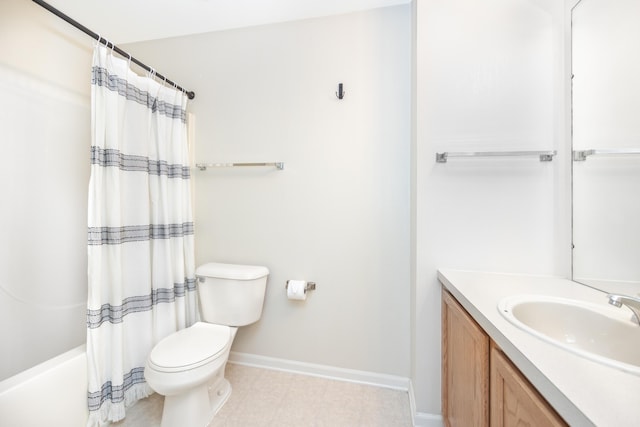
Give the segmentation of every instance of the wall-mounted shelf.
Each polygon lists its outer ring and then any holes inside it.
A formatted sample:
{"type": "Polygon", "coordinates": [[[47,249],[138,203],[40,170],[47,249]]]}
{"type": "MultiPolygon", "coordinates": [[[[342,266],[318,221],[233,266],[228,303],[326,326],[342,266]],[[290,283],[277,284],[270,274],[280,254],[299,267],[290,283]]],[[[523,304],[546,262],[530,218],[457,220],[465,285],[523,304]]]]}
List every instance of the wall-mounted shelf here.
{"type": "Polygon", "coordinates": [[[449,158],[456,157],[463,157],[467,158],[474,157],[511,157],[534,156],[538,156],[540,161],[552,161],[557,152],[554,150],[552,151],[498,151],[476,152],[446,152],[436,153],[436,162],[441,163],[446,163],[449,158]]]}
{"type": "Polygon", "coordinates": [[[587,157],[597,155],[636,155],[640,154],[640,149],[591,149],[587,150],[577,150],[573,151],[573,161],[586,161],[587,157]]]}
{"type": "Polygon", "coordinates": [[[243,162],[241,163],[198,163],[195,165],[200,171],[205,171],[209,168],[218,168],[241,167],[275,167],[280,170],[284,169],[284,162],[243,162]]]}

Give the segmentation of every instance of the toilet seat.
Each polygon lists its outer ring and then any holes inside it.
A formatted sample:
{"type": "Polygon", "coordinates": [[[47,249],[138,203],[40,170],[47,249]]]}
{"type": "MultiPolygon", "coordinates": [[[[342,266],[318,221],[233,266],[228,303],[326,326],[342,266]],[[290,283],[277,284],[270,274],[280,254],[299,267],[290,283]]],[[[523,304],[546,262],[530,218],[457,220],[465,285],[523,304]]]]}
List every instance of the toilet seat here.
{"type": "Polygon", "coordinates": [[[194,369],[207,364],[216,359],[227,349],[231,338],[231,330],[229,326],[198,322],[191,326],[176,332],[162,339],[152,350],[148,360],[151,369],[162,372],[179,372],[194,369]]]}

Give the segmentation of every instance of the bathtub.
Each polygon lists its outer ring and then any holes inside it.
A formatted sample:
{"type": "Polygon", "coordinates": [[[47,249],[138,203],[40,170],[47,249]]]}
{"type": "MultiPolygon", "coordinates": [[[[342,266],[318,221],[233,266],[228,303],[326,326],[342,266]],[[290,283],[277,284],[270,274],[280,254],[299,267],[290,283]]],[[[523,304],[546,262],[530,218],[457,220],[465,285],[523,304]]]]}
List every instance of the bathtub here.
{"type": "Polygon", "coordinates": [[[82,345],[5,380],[0,383],[0,426],[7,427],[86,427],[88,417],[87,400],[87,373],[86,347],[82,345]]]}

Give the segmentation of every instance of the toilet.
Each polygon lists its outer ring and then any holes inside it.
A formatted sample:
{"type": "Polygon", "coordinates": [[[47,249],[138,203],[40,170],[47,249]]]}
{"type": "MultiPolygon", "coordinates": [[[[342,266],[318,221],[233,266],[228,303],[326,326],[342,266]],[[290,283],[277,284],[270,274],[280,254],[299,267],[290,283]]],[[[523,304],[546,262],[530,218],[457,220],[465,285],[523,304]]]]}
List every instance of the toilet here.
{"type": "Polygon", "coordinates": [[[196,268],[197,287],[200,309],[200,321],[187,328],[178,331],[162,339],[152,350],[147,360],[144,373],[148,385],[156,392],[165,396],[161,427],[206,427],[231,394],[231,386],[224,376],[229,353],[238,328],[255,322],[261,318],[268,273],[267,267],[214,263],[208,263],[196,268]]]}

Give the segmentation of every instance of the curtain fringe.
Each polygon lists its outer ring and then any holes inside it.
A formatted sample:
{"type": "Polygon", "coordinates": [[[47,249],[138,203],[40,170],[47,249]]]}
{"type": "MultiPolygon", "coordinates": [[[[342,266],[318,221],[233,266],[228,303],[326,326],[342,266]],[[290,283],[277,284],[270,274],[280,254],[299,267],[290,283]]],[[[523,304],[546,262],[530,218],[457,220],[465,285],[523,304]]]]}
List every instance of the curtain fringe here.
{"type": "Polygon", "coordinates": [[[109,425],[110,423],[119,421],[125,418],[125,409],[139,400],[147,397],[154,393],[152,389],[144,382],[133,386],[125,392],[124,398],[124,402],[114,403],[106,400],[97,411],[90,411],[88,420],[87,427],[101,427],[109,425]]]}

